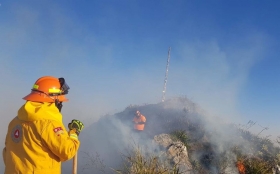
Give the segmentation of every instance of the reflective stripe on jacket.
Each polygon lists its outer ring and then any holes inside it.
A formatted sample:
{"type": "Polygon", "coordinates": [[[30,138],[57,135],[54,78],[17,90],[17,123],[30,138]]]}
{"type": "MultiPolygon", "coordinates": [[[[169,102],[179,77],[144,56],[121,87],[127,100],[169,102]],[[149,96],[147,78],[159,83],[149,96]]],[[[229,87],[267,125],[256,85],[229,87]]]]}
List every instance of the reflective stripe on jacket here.
{"type": "Polygon", "coordinates": [[[134,124],[134,129],[139,130],[144,130],[146,120],[145,116],[141,114],[138,118],[138,116],[135,116],[133,120],[134,124]]]}
{"type": "Polygon", "coordinates": [[[5,174],[61,174],[61,162],[71,159],[76,153],[79,147],[80,142],[79,142],[76,134],[71,131],[71,134],[67,132],[62,122],[62,115],[58,110],[54,103],[40,103],[27,101],[18,111],[18,116],[11,121],[8,127],[8,131],[6,136],[5,147],[3,150],[3,158],[5,166],[5,174]]]}

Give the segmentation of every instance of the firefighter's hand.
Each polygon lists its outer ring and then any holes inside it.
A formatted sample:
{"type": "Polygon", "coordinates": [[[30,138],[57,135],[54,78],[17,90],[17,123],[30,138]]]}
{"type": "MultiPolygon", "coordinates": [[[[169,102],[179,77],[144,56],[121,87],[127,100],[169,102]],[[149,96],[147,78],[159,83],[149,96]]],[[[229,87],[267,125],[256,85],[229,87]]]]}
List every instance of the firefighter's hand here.
{"type": "Polygon", "coordinates": [[[68,125],[69,130],[71,130],[75,129],[76,130],[76,134],[79,135],[79,134],[82,130],[84,127],[84,125],[81,121],[73,119],[68,125]]]}

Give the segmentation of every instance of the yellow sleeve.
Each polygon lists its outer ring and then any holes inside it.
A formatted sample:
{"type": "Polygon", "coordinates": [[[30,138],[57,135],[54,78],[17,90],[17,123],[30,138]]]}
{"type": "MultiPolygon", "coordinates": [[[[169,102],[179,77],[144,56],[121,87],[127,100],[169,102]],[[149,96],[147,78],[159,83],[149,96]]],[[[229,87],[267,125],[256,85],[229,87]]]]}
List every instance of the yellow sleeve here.
{"type": "Polygon", "coordinates": [[[64,125],[61,123],[54,121],[50,121],[43,130],[41,135],[44,142],[48,147],[52,153],[59,157],[61,161],[65,161],[70,159],[75,155],[78,150],[80,143],[77,134],[71,130],[68,135],[68,133],[65,129],[64,125]]]}

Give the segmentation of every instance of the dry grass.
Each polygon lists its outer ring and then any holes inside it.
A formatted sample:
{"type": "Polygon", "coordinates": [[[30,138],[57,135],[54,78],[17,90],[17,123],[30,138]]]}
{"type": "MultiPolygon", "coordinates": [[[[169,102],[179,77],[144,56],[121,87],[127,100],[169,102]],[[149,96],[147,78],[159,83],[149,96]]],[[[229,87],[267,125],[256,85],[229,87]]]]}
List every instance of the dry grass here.
{"type": "Polygon", "coordinates": [[[161,156],[149,153],[148,153],[144,155],[140,148],[136,147],[132,152],[127,155],[123,155],[124,162],[124,166],[119,170],[114,170],[116,173],[121,174],[180,174],[179,168],[178,168],[176,164],[172,166],[165,160],[161,160],[161,156]]]}

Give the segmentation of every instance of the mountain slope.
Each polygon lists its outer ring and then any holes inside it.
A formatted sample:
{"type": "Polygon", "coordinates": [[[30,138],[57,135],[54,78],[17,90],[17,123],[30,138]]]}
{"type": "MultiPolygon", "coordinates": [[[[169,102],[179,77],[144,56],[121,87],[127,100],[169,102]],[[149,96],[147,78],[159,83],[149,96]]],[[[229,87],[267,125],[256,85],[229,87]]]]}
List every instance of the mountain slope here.
{"type": "MultiPolygon", "coordinates": [[[[218,119],[207,116],[199,107],[187,98],[175,98],[156,104],[148,104],[140,106],[129,106],[124,111],[111,115],[104,116],[97,122],[86,128],[80,136],[81,144],[79,152],[79,173],[114,173],[112,169],[116,169],[120,168],[123,162],[123,154],[140,145],[144,145],[146,153],[154,152],[156,148],[152,141],[155,135],[162,134],[173,134],[179,131],[187,136],[186,143],[189,157],[194,169],[193,173],[229,173],[231,174],[238,173],[238,161],[246,169],[246,173],[272,173],[272,168],[279,163],[280,151],[267,139],[258,137],[246,130],[241,129],[233,124],[227,124],[218,119]],[[134,132],[132,121],[136,109],[146,116],[147,120],[146,126],[144,132],[140,134],[134,132]]],[[[63,171],[70,166],[66,164],[63,171]]]]}

